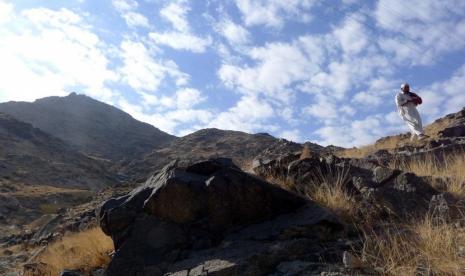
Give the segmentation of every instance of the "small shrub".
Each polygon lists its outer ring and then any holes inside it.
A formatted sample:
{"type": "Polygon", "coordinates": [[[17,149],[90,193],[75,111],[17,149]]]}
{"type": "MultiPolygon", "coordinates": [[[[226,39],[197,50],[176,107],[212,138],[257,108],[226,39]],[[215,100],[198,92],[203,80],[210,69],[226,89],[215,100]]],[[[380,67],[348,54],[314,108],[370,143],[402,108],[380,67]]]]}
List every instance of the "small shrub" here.
{"type": "Polygon", "coordinates": [[[38,256],[36,260],[46,264],[48,270],[46,274],[51,275],[59,275],[59,273],[65,269],[74,269],[86,272],[93,268],[105,266],[109,263],[110,259],[108,255],[113,249],[113,243],[110,237],[106,236],[99,227],[95,227],[82,232],[70,234],[65,236],[61,239],[49,245],[43,253],[38,256]]]}

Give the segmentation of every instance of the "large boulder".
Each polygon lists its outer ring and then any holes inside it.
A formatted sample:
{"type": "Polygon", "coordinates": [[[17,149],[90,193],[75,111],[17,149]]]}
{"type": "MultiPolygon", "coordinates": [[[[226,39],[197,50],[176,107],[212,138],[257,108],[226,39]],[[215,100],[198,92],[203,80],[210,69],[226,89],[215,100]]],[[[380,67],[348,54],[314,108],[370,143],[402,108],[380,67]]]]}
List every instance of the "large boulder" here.
{"type": "Polygon", "coordinates": [[[97,216],[104,232],[113,238],[116,251],[107,271],[107,275],[161,275],[178,272],[182,275],[202,275],[207,272],[215,272],[219,275],[254,275],[271,272],[281,262],[309,254],[317,254],[310,248],[302,248],[302,244],[312,244],[316,239],[320,241],[334,241],[340,235],[343,228],[336,218],[312,202],[279,188],[241,171],[229,159],[216,159],[189,165],[173,162],[168,165],[157,174],[148,179],[146,183],[125,196],[106,201],[97,211],[97,216]],[[288,255],[293,248],[297,251],[288,255]],[[303,241],[297,242],[297,238],[303,241]]]}

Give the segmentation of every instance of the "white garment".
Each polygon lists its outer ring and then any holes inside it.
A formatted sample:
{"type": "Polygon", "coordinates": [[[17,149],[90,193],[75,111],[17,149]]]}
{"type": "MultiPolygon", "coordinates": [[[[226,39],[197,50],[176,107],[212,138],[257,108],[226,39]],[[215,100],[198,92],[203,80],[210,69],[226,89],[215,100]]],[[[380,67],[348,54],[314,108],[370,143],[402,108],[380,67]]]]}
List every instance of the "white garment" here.
{"type": "Polygon", "coordinates": [[[413,136],[414,135],[424,135],[421,118],[415,104],[411,102],[407,103],[407,101],[412,99],[412,97],[400,91],[395,97],[395,101],[397,106],[398,112],[401,117],[407,124],[413,136]]]}

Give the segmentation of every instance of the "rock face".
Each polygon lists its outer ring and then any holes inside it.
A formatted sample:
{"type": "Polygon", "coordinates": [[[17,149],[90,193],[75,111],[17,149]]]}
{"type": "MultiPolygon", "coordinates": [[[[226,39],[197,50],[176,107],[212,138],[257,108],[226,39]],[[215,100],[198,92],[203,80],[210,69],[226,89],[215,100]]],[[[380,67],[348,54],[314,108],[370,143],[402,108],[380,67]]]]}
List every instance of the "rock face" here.
{"type": "Polygon", "coordinates": [[[86,154],[116,161],[123,159],[133,159],[139,157],[143,154],[172,141],[175,137],[163,132],[148,124],[137,121],[128,114],[116,108],[83,95],[72,93],[66,97],[51,97],[43,98],[31,103],[27,102],[9,102],[0,104],[0,111],[11,115],[20,120],[28,123],[76,147],[86,154]]]}
{"type": "Polygon", "coordinates": [[[33,185],[47,185],[59,187],[65,187],[84,188],[94,190],[113,184],[117,183],[115,174],[110,172],[104,164],[81,153],[67,143],[44,132],[39,129],[33,127],[27,123],[19,121],[8,115],[0,113],[0,178],[4,181],[17,182],[33,185]]]}
{"type": "Polygon", "coordinates": [[[355,196],[361,207],[358,211],[364,215],[372,213],[376,216],[384,216],[405,217],[417,214],[425,214],[430,208],[428,204],[434,195],[440,194],[430,185],[431,179],[426,177],[419,177],[413,174],[387,168],[372,160],[356,159],[345,159],[330,155],[323,158],[292,159],[292,156],[284,157],[264,163],[257,163],[253,170],[256,174],[265,178],[280,176],[282,182],[286,183],[295,193],[305,195],[313,185],[318,185],[314,180],[320,178],[339,178],[344,179],[342,187],[355,196]]]}
{"type": "Polygon", "coordinates": [[[343,228],[333,216],[315,204],[243,172],[228,159],[216,159],[197,163],[190,165],[184,165],[176,161],[168,165],[156,175],[147,180],[145,184],[125,196],[106,201],[97,211],[97,217],[104,232],[114,239],[116,252],[107,270],[108,275],[204,275],[208,274],[223,275],[260,275],[276,271],[280,263],[306,257],[316,262],[320,258],[336,259],[335,253],[323,249],[325,243],[335,243],[343,228]]]}

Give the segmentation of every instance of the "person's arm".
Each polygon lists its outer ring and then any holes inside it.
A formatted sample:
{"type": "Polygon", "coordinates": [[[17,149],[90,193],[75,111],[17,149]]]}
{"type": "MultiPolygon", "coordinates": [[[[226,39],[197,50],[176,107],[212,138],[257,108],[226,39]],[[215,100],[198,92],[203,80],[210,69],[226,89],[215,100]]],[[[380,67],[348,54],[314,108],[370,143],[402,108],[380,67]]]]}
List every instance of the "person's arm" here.
{"type": "Polygon", "coordinates": [[[414,101],[412,100],[405,100],[407,101],[403,104],[401,104],[401,106],[405,106],[409,103],[411,102],[414,103],[414,101]]]}
{"type": "Polygon", "coordinates": [[[401,95],[399,93],[396,97],[396,102],[398,107],[404,106],[408,104],[408,103],[412,101],[410,100],[403,99],[401,95]]]}

